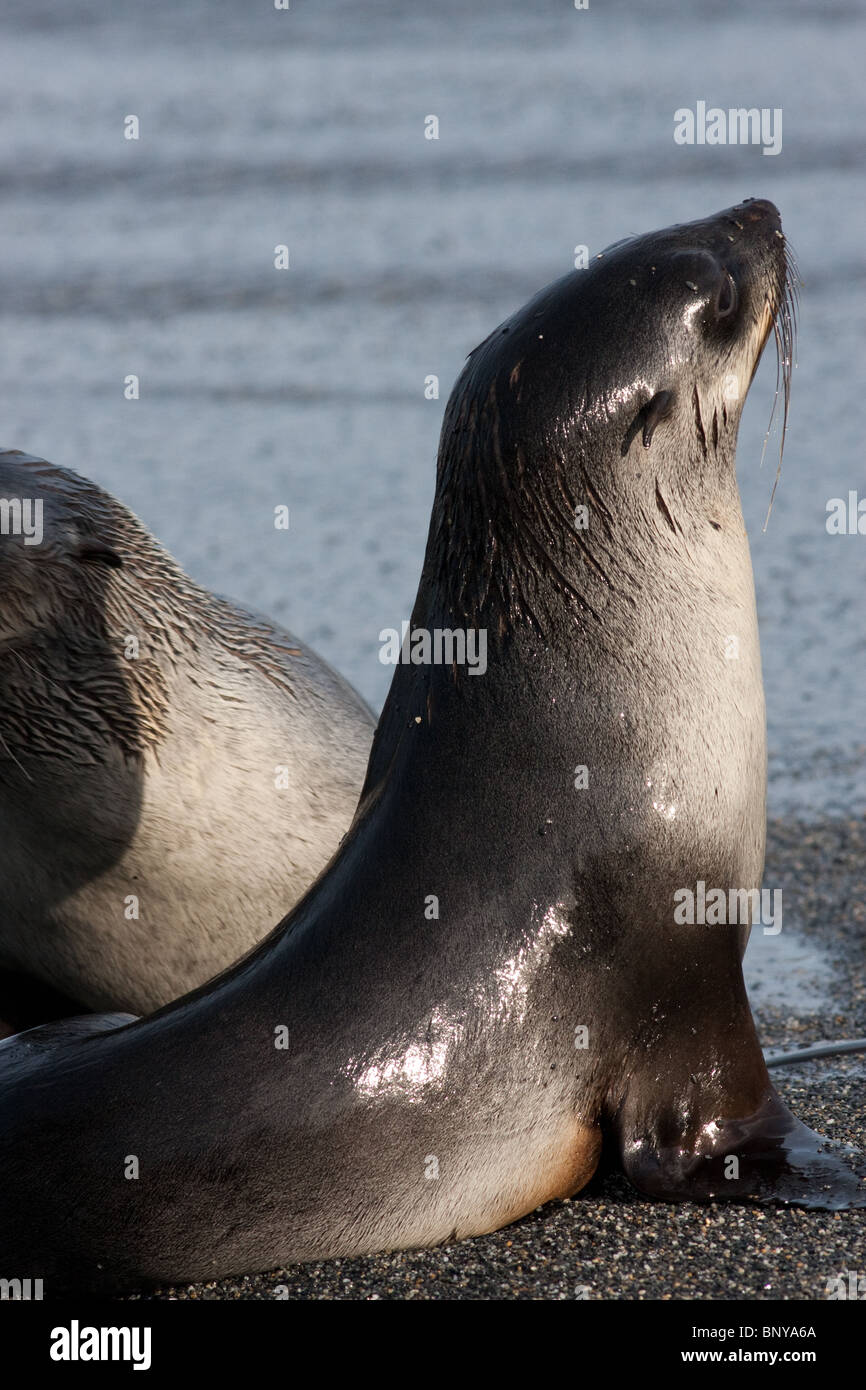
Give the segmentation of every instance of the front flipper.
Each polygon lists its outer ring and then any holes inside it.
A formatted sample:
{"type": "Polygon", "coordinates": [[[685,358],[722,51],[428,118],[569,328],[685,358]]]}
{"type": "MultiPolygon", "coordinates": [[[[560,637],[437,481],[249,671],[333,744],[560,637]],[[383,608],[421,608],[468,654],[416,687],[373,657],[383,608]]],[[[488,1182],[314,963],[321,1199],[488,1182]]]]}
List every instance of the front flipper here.
{"type": "Polygon", "coordinates": [[[669,1114],[667,1123],[653,1124],[647,1132],[621,1130],[622,1162],[628,1177],[638,1190],[658,1200],[707,1202],[725,1200],[780,1204],[831,1210],[866,1207],[866,1156],[853,1148],[830,1141],[798,1121],[770,1085],[764,1101],[747,1119],[725,1119],[704,1124],[696,1133],[680,1130],[669,1114]]]}

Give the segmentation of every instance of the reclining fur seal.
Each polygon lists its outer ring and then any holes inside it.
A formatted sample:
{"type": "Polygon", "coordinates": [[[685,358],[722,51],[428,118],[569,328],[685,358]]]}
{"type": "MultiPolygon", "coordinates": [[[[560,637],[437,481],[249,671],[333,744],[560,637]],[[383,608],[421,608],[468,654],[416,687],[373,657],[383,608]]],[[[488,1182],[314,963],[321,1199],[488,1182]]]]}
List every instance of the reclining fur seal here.
{"type": "MultiPolygon", "coordinates": [[[[87,1007],[147,1013],[213,977],[248,951],[300,896],[327,862],[352,819],[375,725],[368,707],[343,679],[295,637],[197,586],[124,505],[84,477],[18,451],[0,452],[0,839],[4,851],[0,889],[0,969],[38,980],[87,1007]]],[[[18,975],[4,976],[0,1017],[27,1017],[18,975]]]]}

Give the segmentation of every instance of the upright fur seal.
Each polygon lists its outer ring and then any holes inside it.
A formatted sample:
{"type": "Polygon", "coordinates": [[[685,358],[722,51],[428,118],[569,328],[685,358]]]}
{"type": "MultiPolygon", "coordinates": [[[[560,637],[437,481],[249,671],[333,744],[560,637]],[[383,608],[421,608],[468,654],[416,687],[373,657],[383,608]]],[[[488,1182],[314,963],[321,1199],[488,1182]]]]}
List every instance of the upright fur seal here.
{"type": "MultiPolygon", "coordinates": [[[[0,486],[4,523],[0,541],[0,795],[0,967],[38,978],[89,1007],[148,1012],[209,979],[244,954],[309,886],[350,824],[364,776],[375,721],[363,701],[335,672],[293,636],[215,596],[191,581],[127,508],[87,479],[18,451],[0,452],[0,486]]],[[[15,1013],[15,983],[8,981],[0,1017],[15,1013]]]]}
{"type": "Polygon", "coordinates": [[[773,321],[785,315],[786,255],[777,210],[753,200],[709,218],[632,240],[544,290],[473,351],[446,408],[428,547],[412,621],[414,629],[486,628],[488,672],[477,679],[455,664],[397,667],[352,829],[327,871],[263,946],[219,980],[144,1021],[118,1027],[114,1019],[38,1030],[0,1047],[0,1243],[7,1267],[41,1274],[48,1294],[63,1287],[119,1289],[272,1268],[289,1261],[429,1244],[498,1228],[550,1198],[577,1192],[594,1172],[607,1133],[637,1188],[666,1200],[733,1198],[835,1207],[865,1203],[856,1173],[789,1113],[770,1083],[742,983],[740,927],[680,925],[674,895],[700,880],[727,892],[760,884],[764,846],[764,716],[752,576],[733,465],[742,401],[773,321]]]}

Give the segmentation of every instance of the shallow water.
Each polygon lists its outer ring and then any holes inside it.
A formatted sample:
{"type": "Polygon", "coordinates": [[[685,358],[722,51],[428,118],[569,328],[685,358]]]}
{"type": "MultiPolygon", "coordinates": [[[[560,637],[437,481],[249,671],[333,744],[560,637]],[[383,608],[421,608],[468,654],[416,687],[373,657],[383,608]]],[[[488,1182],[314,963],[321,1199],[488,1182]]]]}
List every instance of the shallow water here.
{"type": "Polygon", "coordinates": [[[752,928],[744,964],[744,975],[753,1010],[765,1008],[784,1009],[786,1017],[805,1018],[830,1009],[832,1002],[831,990],[837,975],[829,953],[812,941],[785,928],[777,936],[765,935],[760,925],[752,928]]]}
{"type": "Polygon", "coordinates": [[[783,476],[768,531],[761,531],[775,470],[774,445],[757,468],[775,386],[772,350],[755,380],[740,436],[740,478],[756,573],[769,717],[771,813],[804,815],[866,810],[864,538],[827,536],[826,499],[866,488],[862,328],[866,274],[862,132],[866,123],[866,12],[848,3],[605,3],[580,14],[561,0],[530,5],[503,0],[475,13],[453,0],[430,7],[295,2],[287,14],[236,3],[135,4],[7,0],[3,49],[5,122],[0,172],[4,213],[0,265],[2,444],[39,453],[91,476],[129,502],[197,579],[277,617],[317,646],[379,707],[391,672],[377,660],[379,631],[410,612],[425,541],[442,404],[466,352],[535,289],[569,269],[575,243],[597,250],[624,235],[707,214],[751,194],[779,204],[803,274],[799,357],[783,476]],[[784,109],[783,153],[767,158],[756,148],[680,148],[672,142],[673,110],[697,101],[784,109]],[[122,139],[122,118],[133,111],[142,121],[139,142],[122,139]],[[291,506],[289,535],[273,531],[272,507],[291,506]],[[273,246],[290,244],[291,271],[274,272],[273,246]],[[140,375],[142,400],[123,401],[125,374],[140,375]],[[426,114],[440,116],[440,141],[422,139],[426,114]],[[424,400],[426,374],[440,376],[442,400],[424,400]]]}

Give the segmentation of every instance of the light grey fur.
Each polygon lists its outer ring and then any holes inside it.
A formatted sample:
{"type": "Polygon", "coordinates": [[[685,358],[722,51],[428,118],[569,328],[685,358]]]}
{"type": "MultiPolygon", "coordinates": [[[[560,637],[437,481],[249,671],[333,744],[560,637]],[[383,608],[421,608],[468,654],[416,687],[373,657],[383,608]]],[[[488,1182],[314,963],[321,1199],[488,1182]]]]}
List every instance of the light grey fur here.
{"type": "Polygon", "coordinates": [[[91,1007],[148,1012],[195,987],[235,961],[284,916],[327,862],[350,823],[362,782],[375,721],[362,699],[330,667],[294,637],[194,584],[126,507],[82,477],[17,451],[0,453],[0,496],[43,499],[45,537],[42,545],[25,545],[20,536],[0,535],[0,837],[4,858],[0,898],[0,967],[25,971],[91,1007]],[[131,635],[140,643],[138,657],[129,660],[125,644],[131,635]]]}

